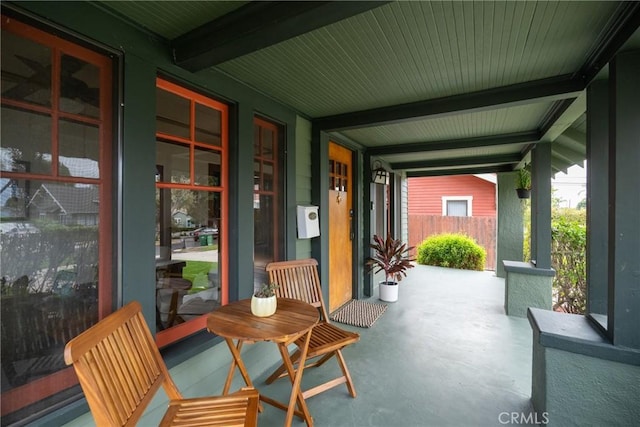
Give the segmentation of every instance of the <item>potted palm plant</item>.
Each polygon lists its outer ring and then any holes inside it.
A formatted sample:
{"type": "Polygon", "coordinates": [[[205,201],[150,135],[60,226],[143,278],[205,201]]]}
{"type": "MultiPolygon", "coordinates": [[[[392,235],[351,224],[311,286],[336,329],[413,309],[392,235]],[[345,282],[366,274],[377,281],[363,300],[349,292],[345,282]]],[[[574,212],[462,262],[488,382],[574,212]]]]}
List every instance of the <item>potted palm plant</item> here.
{"type": "Polygon", "coordinates": [[[272,284],[262,284],[261,288],[253,294],[251,301],[251,311],[255,316],[262,317],[268,317],[274,314],[277,308],[277,299],[274,291],[280,286],[272,282],[272,284]]]}
{"type": "Polygon", "coordinates": [[[415,266],[411,263],[415,259],[408,257],[407,253],[414,247],[409,247],[399,239],[394,239],[389,233],[385,239],[377,235],[372,236],[374,243],[369,246],[374,252],[373,256],[367,259],[365,264],[369,271],[374,270],[374,274],[384,270],[385,276],[385,281],[379,283],[379,298],[384,301],[389,302],[395,302],[398,298],[398,284],[406,275],[406,270],[415,266]]]}
{"type": "Polygon", "coordinates": [[[516,178],[516,190],[518,194],[518,197],[522,199],[526,199],[530,197],[531,183],[531,176],[529,170],[525,167],[518,171],[518,174],[516,178]]]}

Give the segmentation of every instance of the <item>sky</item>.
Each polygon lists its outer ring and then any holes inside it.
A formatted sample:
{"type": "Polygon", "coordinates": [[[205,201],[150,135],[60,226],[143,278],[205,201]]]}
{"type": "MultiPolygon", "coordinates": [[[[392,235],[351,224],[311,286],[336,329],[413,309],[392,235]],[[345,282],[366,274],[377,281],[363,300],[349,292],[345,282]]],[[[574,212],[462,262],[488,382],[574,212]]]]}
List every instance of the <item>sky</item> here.
{"type": "Polygon", "coordinates": [[[554,197],[559,198],[561,207],[575,208],[580,201],[586,198],[586,161],[585,164],[585,168],[575,165],[569,168],[566,174],[561,172],[556,174],[552,180],[552,189],[555,189],[554,197]]]}

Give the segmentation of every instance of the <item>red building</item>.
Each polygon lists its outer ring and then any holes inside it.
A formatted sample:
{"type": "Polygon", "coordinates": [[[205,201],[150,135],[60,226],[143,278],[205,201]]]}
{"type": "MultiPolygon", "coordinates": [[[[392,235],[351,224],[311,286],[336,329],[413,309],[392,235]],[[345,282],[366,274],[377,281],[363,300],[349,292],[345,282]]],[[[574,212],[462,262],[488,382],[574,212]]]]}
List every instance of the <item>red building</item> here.
{"type": "Polygon", "coordinates": [[[408,217],[409,244],[414,247],[431,235],[445,233],[462,233],[474,238],[487,252],[485,270],[496,270],[496,180],[495,175],[486,175],[455,175],[431,177],[408,178],[408,217]]]}
{"type": "Polygon", "coordinates": [[[496,217],[496,190],[495,175],[451,175],[448,176],[408,178],[408,214],[455,216],[496,217]]]}

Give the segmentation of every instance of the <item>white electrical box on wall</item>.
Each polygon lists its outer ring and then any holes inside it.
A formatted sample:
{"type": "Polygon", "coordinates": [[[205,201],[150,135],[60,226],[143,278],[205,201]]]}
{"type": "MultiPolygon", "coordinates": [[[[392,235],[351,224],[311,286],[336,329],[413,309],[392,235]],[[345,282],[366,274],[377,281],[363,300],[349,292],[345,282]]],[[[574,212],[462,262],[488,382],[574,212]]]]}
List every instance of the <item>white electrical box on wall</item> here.
{"type": "Polygon", "coordinates": [[[306,239],[316,237],[320,235],[319,226],[318,206],[297,206],[297,219],[298,239],[306,239]]]}

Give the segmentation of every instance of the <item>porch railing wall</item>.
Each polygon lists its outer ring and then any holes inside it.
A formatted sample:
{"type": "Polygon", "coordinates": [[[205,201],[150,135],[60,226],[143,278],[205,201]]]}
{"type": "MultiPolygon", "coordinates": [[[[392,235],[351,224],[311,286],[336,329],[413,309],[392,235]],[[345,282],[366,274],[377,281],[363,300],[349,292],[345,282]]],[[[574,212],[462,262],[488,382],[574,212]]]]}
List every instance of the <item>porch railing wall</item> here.
{"type": "MultiPolygon", "coordinates": [[[[408,216],[409,246],[416,246],[429,236],[444,233],[457,233],[464,234],[472,238],[481,246],[486,250],[487,254],[485,265],[485,270],[490,270],[495,271],[496,267],[496,244],[497,226],[496,218],[492,217],[461,217],[411,214],[408,216]]],[[[415,250],[411,255],[415,255],[415,250]]]]}

